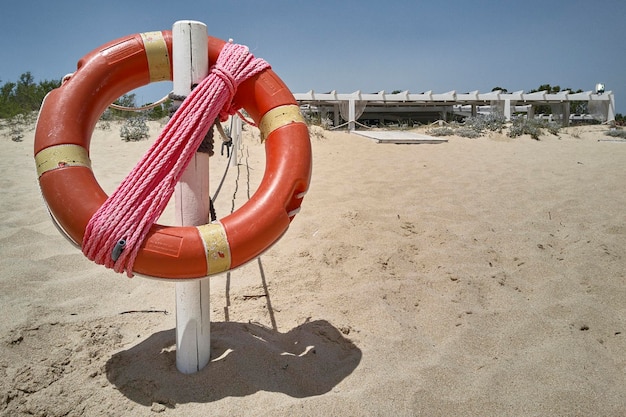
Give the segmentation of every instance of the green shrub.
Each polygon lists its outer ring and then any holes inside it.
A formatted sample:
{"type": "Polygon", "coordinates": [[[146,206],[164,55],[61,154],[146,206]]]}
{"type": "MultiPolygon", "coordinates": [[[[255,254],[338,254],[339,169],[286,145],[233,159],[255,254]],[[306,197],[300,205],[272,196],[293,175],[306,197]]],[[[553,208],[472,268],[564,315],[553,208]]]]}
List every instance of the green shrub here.
{"type": "Polygon", "coordinates": [[[144,116],[140,116],[127,119],[121,127],[120,132],[120,137],[126,142],[143,140],[149,138],[149,128],[147,124],[144,116]]]}
{"type": "Polygon", "coordinates": [[[537,119],[518,118],[514,120],[512,125],[509,130],[508,135],[509,137],[514,138],[526,134],[530,135],[533,139],[538,140],[541,134],[543,134],[543,129],[547,129],[549,133],[557,136],[561,126],[556,122],[549,122],[537,119]]]}
{"type": "Polygon", "coordinates": [[[433,128],[428,130],[427,133],[433,136],[449,136],[454,134],[454,130],[452,128],[448,127],[436,127],[438,128],[433,128]]]}
{"type": "Polygon", "coordinates": [[[538,120],[534,119],[518,118],[513,121],[512,125],[509,130],[508,136],[512,138],[518,137],[526,134],[530,135],[533,139],[538,140],[541,134],[541,130],[540,125],[538,120]]]}
{"type": "Polygon", "coordinates": [[[6,121],[2,124],[8,128],[8,135],[12,141],[17,142],[21,142],[23,139],[25,130],[32,128],[32,126],[36,119],[36,113],[32,112],[27,113],[21,113],[17,114],[12,117],[4,120],[6,121]]]}
{"type": "Polygon", "coordinates": [[[477,138],[481,136],[480,132],[470,127],[461,126],[455,130],[455,134],[462,137],[471,138],[477,138]]]}
{"type": "Polygon", "coordinates": [[[544,126],[548,131],[548,132],[556,136],[558,136],[561,127],[560,123],[552,121],[549,122],[545,123],[544,122],[544,126]]]}
{"type": "Polygon", "coordinates": [[[451,122],[449,127],[432,128],[426,132],[434,136],[442,136],[455,135],[467,138],[477,138],[483,135],[483,131],[496,131],[501,132],[506,121],[503,115],[495,112],[494,114],[482,115],[474,117],[467,117],[461,125],[456,122],[451,122]]]}
{"type": "Polygon", "coordinates": [[[605,132],[606,137],[607,136],[619,138],[626,139],[626,130],[620,129],[613,129],[605,132]]]}
{"type": "Polygon", "coordinates": [[[110,131],[111,129],[111,122],[102,118],[100,118],[97,123],[96,126],[96,128],[101,130],[110,131]]]}
{"type": "Polygon", "coordinates": [[[505,117],[501,113],[495,112],[497,113],[491,113],[486,115],[482,115],[474,117],[470,117],[466,118],[463,124],[466,127],[475,131],[479,133],[479,134],[486,130],[489,131],[495,131],[500,132],[504,126],[506,121],[505,117]]]}

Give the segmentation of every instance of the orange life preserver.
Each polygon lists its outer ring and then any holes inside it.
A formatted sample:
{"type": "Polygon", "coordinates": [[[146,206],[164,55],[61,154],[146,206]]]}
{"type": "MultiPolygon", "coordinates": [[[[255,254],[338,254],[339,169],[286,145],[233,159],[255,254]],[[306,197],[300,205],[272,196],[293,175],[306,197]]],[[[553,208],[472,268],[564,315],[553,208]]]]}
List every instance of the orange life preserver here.
{"type": "MultiPolygon", "coordinates": [[[[307,127],[291,92],[270,68],[240,84],[233,101],[235,106],[243,108],[257,124],[265,141],[266,168],[262,181],[255,194],[238,210],[217,222],[195,227],[174,227],[155,224],[140,249],[133,267],[134,273],[161,278],[198,278],[233,269],[257,257],[281,237],[299,208],[309,185],[311,173],[311,145],[307,127]]],[[[170,31],[136,34],[110,42],[88,54],[79,61],[77,71],[58,88],[50,92],[43,102],[36,127],[34,151],[41,191],[53,218],[67,236],[80,246],[88,222],[107,198],[92,172],[89,156],[89,145],[95,125],[102,113],[115,99],[132,90],[152,82],[172,79],[172,37],[170,31]]],[[[215,62],[225,42],[208,36],[209,62],[215,62]]]]}

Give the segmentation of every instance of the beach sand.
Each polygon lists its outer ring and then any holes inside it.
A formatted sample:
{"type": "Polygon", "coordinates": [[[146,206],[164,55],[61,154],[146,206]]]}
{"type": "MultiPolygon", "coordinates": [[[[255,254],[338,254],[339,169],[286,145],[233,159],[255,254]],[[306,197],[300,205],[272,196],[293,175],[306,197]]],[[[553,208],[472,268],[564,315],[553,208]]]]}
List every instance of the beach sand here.
{"type": "MultiPolygon", "coordinates": [[[[55,230],[40,196],[32,153],[34,131],[28,130],[20,143],[1,135],[0,187],[0,416],[72,416],[618,416],[626,414],[626,144],[604,141],[603,126],[565,128],[558,137],[547,134],[536,141],[527,136],[513,139],[494,132],[476,140],[452,136],[447,143],[414,145],[379,144],[361,136],[312,128],[313,172],[311,187],[300,212],[283,238],[260,258],[239,269],[211,278],[212,363],[196,375],[182,375],[175,368],[174,283],[137,277],[130,279],[90,262],[55,230]]],[[[220,218],[240,206],[257,187],[264,169],[264,150],[254,129],[247,128],[238,151],[239,166],[230,169],[215,205],[220,218]]],[[[119,138],[119,124],[95,131],[91,147],[94,170],[103,188],[111,193],[151,142],[125,143],[119,138]]],[[[211,184],[216,188],[228,162],[218,146],[211,162],[211,184]]],[[[158,135],[158,124],[151,123],[152,139],[158,135]]],[[[163,223],[172,222],[171,213],[165,211],[163,223]]]]}

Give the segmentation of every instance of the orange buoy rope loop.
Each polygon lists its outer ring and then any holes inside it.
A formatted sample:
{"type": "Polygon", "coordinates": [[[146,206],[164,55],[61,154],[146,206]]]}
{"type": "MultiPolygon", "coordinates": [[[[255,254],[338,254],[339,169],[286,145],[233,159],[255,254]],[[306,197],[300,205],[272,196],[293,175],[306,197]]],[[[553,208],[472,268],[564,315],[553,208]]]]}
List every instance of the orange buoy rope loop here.
{"type": "Polygon", "coordinates": [[[183,103],[148,151],[110,197],[100,188],[91,166],[89,146],[94,127],[102,112],[118,97],[150,82],[172,80],[172,38],[170,30],[137,34],[114,40],[89,53],[79,61],[77,70],[45,98],[40,111],[35,134],[34,152],[40,188],[54,222],[71,241],[81,246],[87,257],[117,271],[170,279],[200,278],[238,267],[261,254],[282,236],[300,207],[311,178],[311,146],[308,130],[295,99],[287,87],[265,62],[250,55],[246,47],[208,37],[209,62],[216,62],[206,79],[197,86],[183,103]],[[168,201],[174,187],[214,120],[231,114],[242,107],[259,128],[266,153],[266,169],[261,183],[249,200],[233,213],[216,222],[198,226],[163,226],[155,223],[168,201]]]}

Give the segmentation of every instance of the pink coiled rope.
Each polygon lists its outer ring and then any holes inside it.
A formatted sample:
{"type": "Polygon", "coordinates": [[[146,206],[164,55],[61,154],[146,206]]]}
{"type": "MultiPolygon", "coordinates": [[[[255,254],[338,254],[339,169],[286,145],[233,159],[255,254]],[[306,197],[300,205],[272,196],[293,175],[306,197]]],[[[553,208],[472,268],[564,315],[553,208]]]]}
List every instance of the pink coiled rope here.
{"type": "Polygon", "coordinates": [[[202,80],[185,100],[166,125],[155,142],[119,186],[91,218],[85,231],[82,244],[83,253],[91,260],[119,273],[125,271],[129,277],[133,277],[133,266],[139,250],[150,229],[163,212],[173,193],[176,185],[207,132],[217,118],[224,121],[238,110],[232,102],[238,86],[244,81],[270,67],[266,61],[254,57],[245,45],[226,43],[214,65],[210,68],[208,77],[202,80]]]}

